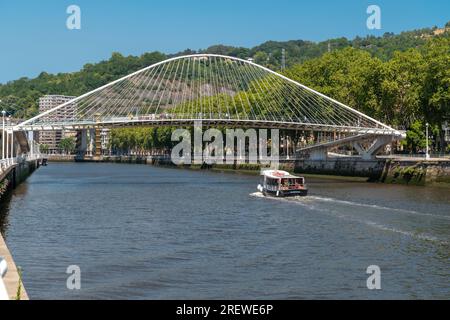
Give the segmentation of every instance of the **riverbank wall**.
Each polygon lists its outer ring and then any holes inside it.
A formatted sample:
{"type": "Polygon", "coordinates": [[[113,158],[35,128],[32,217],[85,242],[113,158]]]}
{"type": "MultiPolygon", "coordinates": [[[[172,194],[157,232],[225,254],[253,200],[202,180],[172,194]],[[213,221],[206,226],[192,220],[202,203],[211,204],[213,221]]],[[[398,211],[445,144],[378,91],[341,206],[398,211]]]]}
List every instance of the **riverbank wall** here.
{"type": "Polygon", "coordinates": [[[50,162],[80,162],[117,163],[142,164],[147,164],[151,161],[151,157],[143,156],[87,156],[81,157],[73,155],[45,155],[44,157],[50,162]]]}
{"type": "Polygon", "coordinates": [[[427,160],[391,159],[386,161],[380,181],[386,183],[390,183],[410,185],[429,186],[441,186],[450,187],[450,159],[446,160],[445,159],[427,160]]]}
{"type": "MultiPolygon", "coordinates": [[[[39,166],[39,160],[32,160],[18,159],[16,163],[3,168],[0,174],[0,201],[3,201],[4,197],[21,183],[27,179],[39,166]]],[[[12,300],[28,300],[28,296],[22,282],[20,273],[4,240],[2,235],[0,233],[0,256],[6,260],[7,266],[7,271],[3,279],[7,293],[11,301],[12,300]]]]}
{"type": "Polygon", "coordinates": [[[2,200],[3,196],[15,188],[24,181],[38,168],[40,164],[39,160],[19,160],[18,163],[10,165],[5,169],[0,172],[0,201],[2,200]]]}
{"type": "MultiPolygon", "coordinates": [[[[342,159],[320,161],[287,159],[279,161],[279,169],[304,174],[314,174],[361,177],[366,177],[376,179],[382,176],[385,160],[370,161],[342,159]]],[[[112,156],[88,157],[78,158],[74,156],[70,156],[50,155],[47,159],[52,162],[64,162],[68,161],[89,162],[124,163],[147,164],[157,166],[182,167],[185,168],[217,170],[254,171],[260,173],[262,166],[258,164],[239,163],[206,165],[187,164],[175,165],[168,156],[112,156]]]]}
{"type": "Polygon", "coordinates": [[[383,171],[385,167],[385,159],[365,160],[357,158],[332,158],[325,160],[299,160],[295,161],[294,172],[298,174],[311,174],[332,175],[354,177],[363,177],[367,178],[371,181],[378,181],[382,176],[383,171]]]}
{"type": "Polygon", "coordinates": [[[419,159],[397,158],[388,159],[382,158],[371,160],[366,160],[351,158],[330,158],[330,159],[318,161],[310,160],[297,160],[295,163],[295,172],[298,174],[314,174],[343,176],[360,177],[367,177],[368,181],[392,184],[397,184],[421,186],[437,186],[450,187],[450,159],[437,159],[431,160],[419,159]]]}

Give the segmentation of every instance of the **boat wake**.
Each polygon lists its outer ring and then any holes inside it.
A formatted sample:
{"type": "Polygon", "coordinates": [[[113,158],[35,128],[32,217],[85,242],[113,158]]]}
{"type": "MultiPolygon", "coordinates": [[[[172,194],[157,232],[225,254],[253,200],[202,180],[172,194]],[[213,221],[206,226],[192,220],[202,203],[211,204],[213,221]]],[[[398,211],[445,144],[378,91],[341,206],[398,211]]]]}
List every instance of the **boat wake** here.
{"type": "Polygon", "coordinates": [[[285,200],[293,202],[300,202],[304,204],[311,203],[315,201],[318,202],[333,203],[346,205],[351,206],[364,207],[373,209],[377,210],[388,211],[394,213],[400,213],[413,215],[426,217],[430,217],[448,220],[450,220],[450,216],[420,212],[412,210],[402,209],[369,204],[354,202],[353,201],[341,200],[333,198],[317,196],[295,197],[288,198],[284,198],[268,197],[264,196],[261,192],[256,192],[249,195],[255,197],[274,199],[279,200],[285,200]]]}
{"type": "Polygon", "coordinates": [[[313,199],[318,201],[329,202],[337,203],[347,205],[363,207],[386,211],[402,213],[420,216],[425,216],[450,220],[450,216],[427,213],[420,212],[411,210],[395,208],[388,207],[361,203],[331,198],[316,196],[311,196],[307,198],[313,199]]]}
{"type": "Polygon", "coordinates": [[[286,198],[266,197],[260,192],[256,192],[249,195],[253,197],[293,203],[302,206],[314,211],[348,221],[353,222],[360,223],[375,229],[399,234],[420,240],[429,241],[443,245],[448,246],[450,242],[428,234],[408,231],[369,220],[360,219],[348,214],[343,214],[331,208],[320,207],[320,203],[334,203],[349,206],[367,207],[373,209],[400,213],[421,216],[438,218],[450,220],[450,217],[446,216],[419,212],[410,210],[386,207],[375,205],[365,204],[349,201],[317,196],[295,197],[286,198]]]}
{"type": "Polygon", "coordinates": [[[262,192],[258,192],[260,191],[250,194],[250,196],[255,197],[261,198],[265,198],[265,197],[262,192]]]}

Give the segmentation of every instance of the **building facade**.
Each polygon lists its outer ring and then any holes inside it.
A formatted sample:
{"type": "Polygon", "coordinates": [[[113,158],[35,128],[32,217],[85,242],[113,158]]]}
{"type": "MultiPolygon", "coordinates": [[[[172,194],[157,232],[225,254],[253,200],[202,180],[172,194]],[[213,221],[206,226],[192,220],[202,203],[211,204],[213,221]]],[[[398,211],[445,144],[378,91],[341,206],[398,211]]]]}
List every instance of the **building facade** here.
{"type": "Polygon", "coordinates": [[[102,129],[100,134],[101,136],[101,147],[103,155],[110,155],[111,152],[110,147],[110,136],[111,134],[110,129],[103,128],[105,129],[102,129]]]}
{"type": "MultiPolygon", "coordinates": [[[[40,131],[36,140],[42,145],[46,145],[48,149],[48,153],[60,153],[61,151],[59,145],[62,139],[69,137],[76,137],[76,131],[68,131],[56,130],[54,131],[40,131]]],[[[42,113],[52,109],[75,98],[74,96],[52,95],[47,95],[39,98],[39,112],[42,113]]],[[[46,117],[42,117],[44,121],[51,122],[55,121],[56,122],[74,119],[76,107],[76,104],[69,104],[46,117]]]]}

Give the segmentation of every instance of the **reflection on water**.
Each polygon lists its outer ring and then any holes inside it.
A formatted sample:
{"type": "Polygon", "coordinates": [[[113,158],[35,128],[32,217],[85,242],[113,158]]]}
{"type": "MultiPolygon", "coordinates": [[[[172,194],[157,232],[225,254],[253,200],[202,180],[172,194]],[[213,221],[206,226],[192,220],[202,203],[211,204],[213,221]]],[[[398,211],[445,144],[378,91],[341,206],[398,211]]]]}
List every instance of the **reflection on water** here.
{"type": "Polygon", "coordinates": [[[52,164],[41,168],[14,192],[13,198],[0,209],[0,225],[18,264],[24,269],[24,280],[27,291],[32,298],[105,298],[146,299],[177,298],[193,299],[202,298],[289,298],[449,298],[450,202],[447,189],[411,187],[318,179],[309,179],[311,195],[307,197],[283,199],[265,198],[255,191],[259,177],[159,168],[141,165],[95,164],[52,164]],[[77,264],[82,270],[82,288],[79,292],[66,290],[66,267],[77,264]],[[371,291],[366,288],[366,267],[379,264],[382,274],[382,291],[371,291]]]}

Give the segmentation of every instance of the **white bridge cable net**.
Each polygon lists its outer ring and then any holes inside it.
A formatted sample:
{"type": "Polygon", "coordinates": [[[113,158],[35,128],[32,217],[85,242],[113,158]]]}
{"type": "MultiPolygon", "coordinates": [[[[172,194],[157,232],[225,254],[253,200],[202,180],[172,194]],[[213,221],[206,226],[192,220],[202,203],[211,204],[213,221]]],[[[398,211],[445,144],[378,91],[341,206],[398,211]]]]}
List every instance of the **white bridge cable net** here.
{"type": "Polygon", "coordinates": [[[154,125],[160,122],[182,124],[200,120],[223,124],[244,123],[276,126],[280,124],[286,127],[292,126],[299,129],[314,129],[342,131],[358,131],[371,130],[379,133],[394,134],[395,130],[349,107],[268,69],[245,60],[218,55],[200,54],[173,58],[150,66],[72,100],[22,123],[17,127],[33,129],[57,127],[80,127],[94,125],[124,125],[138,123],[154,125]]]}

